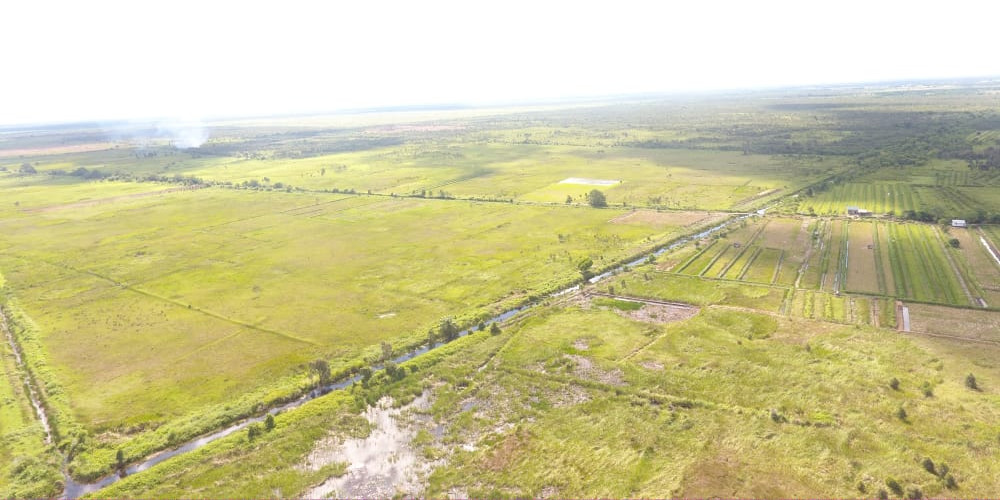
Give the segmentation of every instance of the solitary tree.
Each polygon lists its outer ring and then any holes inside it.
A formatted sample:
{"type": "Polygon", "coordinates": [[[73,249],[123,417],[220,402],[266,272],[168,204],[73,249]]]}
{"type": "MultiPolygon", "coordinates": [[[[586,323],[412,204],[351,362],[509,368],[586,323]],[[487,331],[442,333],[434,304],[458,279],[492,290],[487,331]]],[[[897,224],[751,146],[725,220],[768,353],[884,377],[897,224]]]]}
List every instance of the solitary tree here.
{"type": "Polygon", "coordinates": [[[382,356],[382,360],[388,360],[392,358],[393,350],[392,345],[386,341],[382,341],[381,344],[382,356]]]}
{"type": "Polygon", "coordinates": [[[439,330],[441,336],[445,342],[450,342],[458,337],[459,329],[454,323],[451,318],[446,318],[441,324],[439,330]]]}
{"type": "Polygon", "coordinates": [[[592,189],[587,195],[587,200],[590,205],[595,208],[602,208],[607,206],[607,202],[604,194],[600,191],[596,189],[592,189]]]}
{"type": "Polygon", "coordinates": [[[125,467],[124,456],[122,448],[116,451],[116,467],[120,474],[124,473],[125,467]]]}
{"type": "Polygon", "coordinates": [[[269,431],[273,430],[275,426],[275,422],[274,418],[272,414],[268,414],[265,419],[265,431],[269,431]]]}
{"type": "Polygon", "coordinates": [[[576,264],[584,280],[590,279],[593,275],[591,269],[593,265],[593,260],[588,256],[576,264]]]}
{"type": "Polygon", "coordinates": [[[23,174],[33,174],[37,173],[37,171],[30,163],[24,162],[20,167],[19,171],[23,174]]]}
{"type": "Polygon", "coordinates": [[[319,380],[319,385],[325,385],[330,382],[331,374],[328,363],[325,360],[319,359],[310,363],[310,366],[317,375],[319,380]]]}
{"type": "Polygon", "coordinates": [[[495,322],[491,324],[490,331],[491,335],[498,335],[502,332],[500,328],[496,322],[495,322]]]}
{"type": "Polygon", "coordinates": [[[373,375],[373,370],[369,367],[366,366],[361,368],[359,372],[361,376],[361,380],[363,385],[367,384],[373,375]]]}
{"type": "Polygon", "coordinates": [[[261,430],[258,424],[251,424],[247,429],[247,437],[249,441],[253,441],[255,438],[261,434],[261,430]]]}
{"type": "Polygon", "coordinates": [[[965,383],[966,387],[973,390],[978,390],[978,386],[976,378],[973,374],[969,373],[966,378],[965,383]]]}

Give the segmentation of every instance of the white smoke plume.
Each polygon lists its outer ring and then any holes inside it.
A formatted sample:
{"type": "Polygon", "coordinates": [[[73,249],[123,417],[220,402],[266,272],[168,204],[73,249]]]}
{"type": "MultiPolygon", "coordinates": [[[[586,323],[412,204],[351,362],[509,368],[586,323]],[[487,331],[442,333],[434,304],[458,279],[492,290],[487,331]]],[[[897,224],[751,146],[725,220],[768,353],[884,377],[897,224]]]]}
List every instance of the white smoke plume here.
{"type": "Polygon", "coordinates": [[[170,139],[173,145],[180,149],[185,149],[199,147],[209,138],[209,131],[201,120],[197,119],[173,119],[158,122],[156,126],[157,128],[157,136],[170,139]]]}
{"type": "Polygon", "coordinates": [[[209,128],[198,118],[166,118],[156,120],[140,121],[134,120],[130,121],[112,122],[101,123],[100,125],[108,139],[114,141],[125,141],[136,147],[143,149],[155,143],[161,143],[164,139],[178,149],[186,149],[199,147],[207,141],[210,136],[209,128]]]}

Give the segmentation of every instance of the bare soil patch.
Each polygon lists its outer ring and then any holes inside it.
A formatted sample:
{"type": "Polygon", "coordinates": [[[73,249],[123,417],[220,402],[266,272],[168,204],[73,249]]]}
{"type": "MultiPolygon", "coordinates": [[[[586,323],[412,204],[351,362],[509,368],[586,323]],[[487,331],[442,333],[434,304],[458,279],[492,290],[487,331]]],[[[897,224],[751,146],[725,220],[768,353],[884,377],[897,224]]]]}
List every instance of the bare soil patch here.
{"type": "Polygon", "coordinates": [[[583,356],[567,354],[563,356],[574,362],[572,372],[575,376],[609,385],[618,386],[624,385],[624,375],[621,369],[605,370],[595,365],[591,359],[583,356]]]}
{"type": "Polygon", "coordinates": [[[380,497],[387,498],[401,492],[411,496],[420,494],[423,490],[426,478],[434,464],[423,457],[412,443],[420,425],[418,421],[410,416],[411,411],[429,408],[429,396],[425,393],[404,407],[394,408],[392,398],[384,398],[376,405],[367,409],[364,416],[371,426],[371,431],[367,437],[344,439],[338,436],[332,436],[319,442],[312,452],[308,455],[305,467],[316,470],[327,464],[347,462],[347,473],[342,476],[329,478],[306,493],[305,498],[335,498],[380,497]]]}
{"type": "Polygon", "coordinates": [[[637,321],[656,324],[665,324],[685,320],[694,316],[699,312],[699,308],[695,307],[654,304],[644,304],[642,308],[634,311],[626,311],[616,310],[617,313],[621,315],[637,321]]]}
{"type": "Polygon", "coordinates": [[[654,371],[660,371],[664,370],[664,366],[662,363],[650,360],[646,360],[639,363],[641,367],[654,371]]]}

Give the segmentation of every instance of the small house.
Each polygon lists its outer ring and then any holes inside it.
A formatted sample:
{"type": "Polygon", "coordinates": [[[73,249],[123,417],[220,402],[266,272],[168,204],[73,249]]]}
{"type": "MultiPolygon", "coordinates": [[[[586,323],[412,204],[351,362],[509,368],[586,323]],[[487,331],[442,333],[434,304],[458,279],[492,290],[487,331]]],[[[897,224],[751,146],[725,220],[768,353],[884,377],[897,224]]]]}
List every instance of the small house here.
{"type": "Polygon", "coordinates": [[[856,206],[847,206],[847,214],[850,215],[857,215],[860,210],[860,208],[856,206]]]}
{"type": "Polygon", "coordinates": [[[956,219],[951,221],[951,226],[954,227],[958,227],[963,228],[967,227],[967,224],[965,220],[956,219]]]}

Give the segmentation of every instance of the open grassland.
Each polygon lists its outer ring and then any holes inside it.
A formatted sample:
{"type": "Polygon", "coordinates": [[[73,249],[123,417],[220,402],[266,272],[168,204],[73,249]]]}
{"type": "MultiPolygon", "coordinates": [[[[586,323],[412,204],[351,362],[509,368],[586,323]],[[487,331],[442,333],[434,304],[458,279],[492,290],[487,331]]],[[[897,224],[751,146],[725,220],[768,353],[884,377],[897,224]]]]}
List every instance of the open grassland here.
{"type": "MultiPolygon", "coordinates": [[[[43,174],[68,175],[82,167],[95,175],[174,178],[197,177],[205,182],[276,189],[296,188],[312,191],[353,191],[366,193],[526,201],[530,202],[587,204],[585,196],[595,186],[561,183],[568,178],[610,179],[616,184],[601,188],[611,205],[642,206],[669,209],[750,210],[849,168],[837,157],[819,164],[808,158],[762,154],[746,155],[736,151],[669,148],[602,147],[598,143],[574,144],[496,143],[458,127],[429,136],[359,130],[360,138],[339,137],[340,147],[299,154],[270,148],[257,150],[226,146],[228,138],[217,138],[199,150],[178,150],[161,145],[137,152],[132,147],[32,158],[34,167],[43,174]]],[[[0,164],[13,173],[20,164],[12,160],[0,164]]],[[[293,146],[277,138],[282,148],[293,146]]],[[[236,138],[252,142],[253,138],[236,138]]]]}
{"type": "MultiPolygon", "coordinates": [[[[0,263],[39,344],[34,355],[45,360],[50,382],[64,392],[63,440],[77,421],[81,432],[100,435],[102,455],[139,433],[156,428],[156,436],[137,448],[153,448],[198,430],[197,416],[206,412],[221,420],[250,411],[254,400],[268,402],[302,388],[305,364],[314,359],[328,359],[334,369],[343,369],[378,355],[381,340],[403,346],[424,340],[426,330],[448,315],[471,321],[578,279],[577,262],[590,257],[598,269],[666,241],[702,220],[687,214],[672,226],[667,218],[610,223],[623,212],[576,207],[542,207],[460,201],[274,192],[246,192],[210,188],[50,211],[23,211],[3,221],[0,263]],[[180,429],[162,425],[170,421],[186,422],[180,429]]],[[[81,472],[105,460],[80,453],[81,472]]]]}
{"type": "MultiPolygon", "coordinates": [[[[847,205],[915,220],[1000,220],[996,99],[974,91],[898,92],[855,95],[833,88],[828,95],[685,98],[672,102],[409,114],[210,124],[206,143],[182,150],[158,130],[40,128],[0,133],[0,277],[4,304],[55,429],[57,448],[42,446],[8,354],[0,394],[0,496],[55,496],[58,462],[80,480],[113,472],[117,453],[129,464],[275,406],[317,384],[314,361],[326,360],[335,379],[422,343],[446,316],[464,327],[605,270],[742,212],[768,207],[768,215],[753,217],[525,312],[496,335],[476,333],[278,416],[273,430],[258,425],[162,463],[95,494],[104,497],[390,497],[399,493],[438,497],[835,496],[982,496],[998,490],[996,312],[970,308],[980,298],[997,307],[996,268],[974,233],[878,219],[816,218],[843,214],[847,205]],[[380,463],[415,473],[412,479],[376,490],[341,490],[380,463]],[[402,426],[399,454],[376,447],[388,420],[402,426]],[[895,333],[897,297],[910,307],[914,335],[895,333]],[[592,209],[585,196],[594,188],[604,192],[611,209],[592,209]],[[341,452],[364,449],[368,462],[341,452]],[[974,372],[978,390],[963,383],[974,372]]],[[[1000,244],[1000,229],[985,227],[983,235],[1000,244]]]]}
{"type": "Polygon", "coordinates": [[[473,335],[432,354],[404,364],[407,374],[399,381],[379,376],[365,387],[334,393],[278,418],[275,429],[250,442],[243,432],[124,480],[101,492],[102,496],[170,496],[182,493],[203,496],[302,496],[326,477],[342,475],[353,459],[336,453],[319,462],[317,451],[378,430],[366,427],[357,406],[389,394],[401,406],[422,393],[431,403],[397,420],[408,429],[401,441],[407,451],[437,465],[406,493],[415,495],[484,497],[565,496],[869,496],[893,483],[928,496],[979,496],[998,489],[1000,454],[995,431],[998,367],[994,364],[972,367],[983,386],[976,392],[963,386],[970,356],[983,360],[996,353],[965,353],[962,346],[936,339],[904,337],[892,332],[770,317],[708,307],[692,319],[661,325],[631,320],[598,305],[545,308],[499,336],[473,335]],[[816,456],[824,456],[824,468],[815,468],[816,456]],[[930,458],[935,475],[921,464],[930,458]]]}

